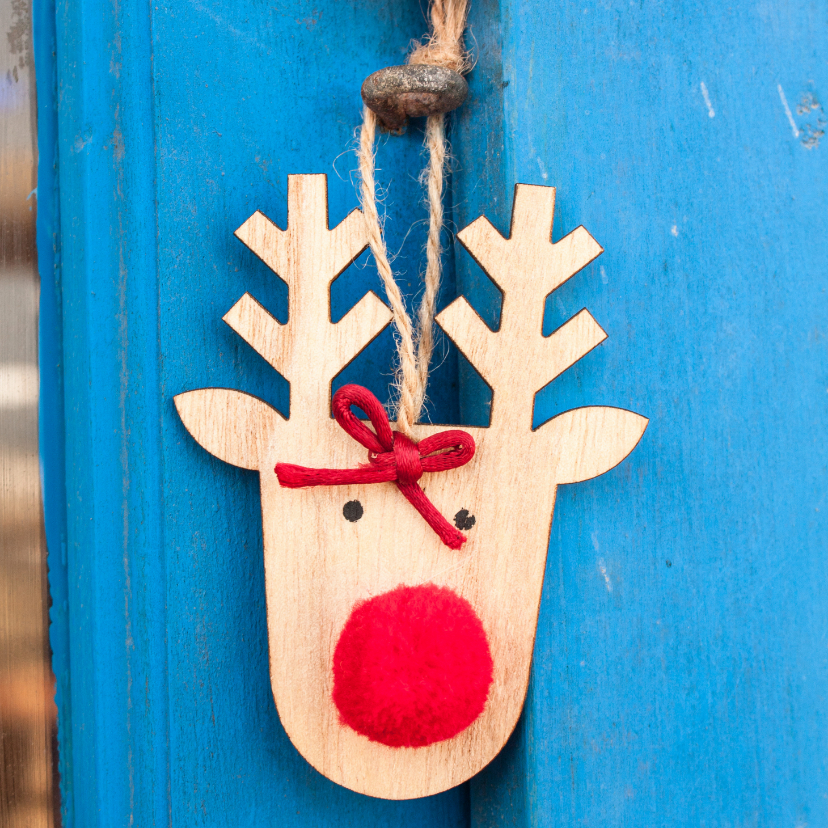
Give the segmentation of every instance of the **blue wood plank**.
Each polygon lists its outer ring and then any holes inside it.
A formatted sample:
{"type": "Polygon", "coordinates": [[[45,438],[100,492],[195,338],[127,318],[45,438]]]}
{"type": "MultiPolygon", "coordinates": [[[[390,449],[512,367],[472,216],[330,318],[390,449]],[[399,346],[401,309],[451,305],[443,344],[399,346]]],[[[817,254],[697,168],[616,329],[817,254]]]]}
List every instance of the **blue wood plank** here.
{"type": "MultiPolygon", "coordinates": [[[[402,60],[409,40],[425,26],[416,4],[399,13],[370,4],[300,3],[281,9],[232,2],[218,6],[70,0],[39,6],[38,63],[42,80],[40,151],[53,146],[49,76],[56,76],[57,162],[41,166],[44,190],[59,195],[58,211],[41,210],[41,259],[44,294],[43,320],[55,326],[44,334],[44,399],[55,407],[50,421],[60,434],[44,442],[53,595],[62,602],[54,614],[53,644],[60,685],[60,735],[64,821],[68,826],[155,825],[405,825],[452,826],[468,824],[468,786],[423,801],[391,804],[341,789],[314,772],[292,748],[279,723],[269,687],[258,485],[255,476],[212,460],[185,433],[170,399],[181,390],[218,383],[252,391],[287,410],[287,385],[220,321],[223,313],[247,290],[283,318],[286,294],[278,280],[231,235],[257,207],[284,225],[287,173],[328,172],[332,223],[355,207],[353,133],[360,116],[359,85],[370,71],[402,60]],[[65,560],[56,552],[65,536],[65,560]]],[[[425,217],[417,176],[422,164],[420,132],[415,130],[382,146],[380,183],[388,189],[389,238],[407,293],[418,293],[425,217]]],[[[339,378],[362,381],[387,398],[394,342],[387,333],[339,378]]],[[[435,370],[431,414],[435,420],[457,421],[457,354],[448,353],[435,370]]],[[[381,292],[375,271],[362,260],[342,276],[332,291],[334,317],[342,315],[368,287],[381,292]]],[[[444,301],[453,297],[453,271],[449,260],[444,301]]]]}
{"type": "Polygon", "coordinates": [[[57,637],[55,663],[68,696],[60,699],[64,813],[68,825],[126,824],[130,814],[137,824],[162,824],[169,809],[166,783],[168,715],[165,664],[164,554],[161,533],[163,512],[159,470],[157,305],[155,294],[154,170],[151,107],[149,22],[143,8],[79,2],[56,7],[60,261],[59,289],[61,301],[66,483],[66,620],[68,647],[57,637]]]}
{"type": "Polygon", "coordinates": [[[701,0],[652,4],[601,1],[563,4],[506,0],[501,4],[506,180],[558,186],[555,239],[584,223],[607,252],[551,297],[547,310],[548,331],[586,305],[609,334],[608,340],[537,397],[536,422],[575,406],[595,403],[625,406],[652,418],[642,443],[625,463],[604,477],[559,491],[536,644],[534,670],[524,719],[505,753],[471,784],[475,826],[737,826],[826,826],[828,786],[826,558],[826,347],[828,231],[828,171],[824,103],[828,103],[828,6],[806,2],[730,6],[701,0]]]}
{"type": "MultiPolygon", "coordinates": [[[[169,693],[183,708],[170,722],[170,783],[174,822],[216,825],[255,824],[362,825],[367,819],[382,825],[465,825],[468,812],[467,788],[415,803],[380,802],[343,790],[314,771],[291,746],[278,721],[269,683],[257,476],[228,467],[205,454],[184,430],[171,404],[172,395],[198,386],[225,385],[256,393],[286,412],[287,390],[262,360],[219,319],[246,290],[284,319],[284,287],[231,233],[257,208],[284,227],[286,220],[286,179],[289,172],[328,172],[331,226],[357,205],[350,172],[354,169],[353,132],[360,115],[359,85],[370,70],[401,61],[407,41],[399,32],[417,33],[422,23],[414,5],[401,16],[369,4],[301,4],[279,9],[228,3],[221,8],[165,6],[156,13],[154,28],[159,210],[160,304],[166,458],[164,472],[168,574],[169,693]]],[[[389,246],[402,251],[396,262],[408,286],[416,286],[424,229],[419,225],[402,244],[413,218],[424,218],[416,177],[421,163],[420,136],[415,131],[382,147],[383,184],[388,187],[389,246]]],[[[390,374],[392,339],[388,332],[345,373],[387,397],[390,374]]],[[[335,285],[333,314],[338,318],[370,287],[381,293],[379,279],[363,258],[335,285]]],[[[452,418],[450,365],[445,364],[432,392],[445,417],[452,418]]]]}

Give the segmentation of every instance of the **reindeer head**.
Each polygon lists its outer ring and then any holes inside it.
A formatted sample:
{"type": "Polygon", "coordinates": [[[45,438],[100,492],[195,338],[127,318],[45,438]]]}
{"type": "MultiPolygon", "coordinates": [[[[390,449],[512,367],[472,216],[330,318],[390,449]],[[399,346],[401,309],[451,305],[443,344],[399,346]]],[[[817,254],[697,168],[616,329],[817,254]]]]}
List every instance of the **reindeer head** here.
{"type": "MultiPolygon", "coordinates": [[[[235,234],[289,285],[289,322],[283,326],[246,293],[223,319],[290,382],[290,415],[288,420],[256,397],[228,389],[201,389],[176,396],[176,406],[187,429],[204,448],[227,463],[260,472],[271,679],[280,719],[298,751],[324,775],[353,790],[384,798],[403,799],[436,793],[467,780],[498,754],[518,720],[527,687],[557,484],[585,481],[614,467],[635,447],[648,423],[644,417],[617,408],[587,407],[568,411],[532,430],[534,394],[607,337],[585,309],[548,337],[541,336],[544,298],[603,251],[582,227],[551,244],[555,189],[518,184],[515,194],[510,238],[505,239],[482,217],[457,236],[503,292],[502,321],[497,332],[490,330],[462,297],[440,313],[437,321],[494,390],[490,427],[467,429],[478,445],[474,459],[465,466],[421,478],[429,499],[444,516],[467,515],[468,540],[459,552],[446,547],[393,483],[300,489],[282,488],[273,469],[278,461],[312,467],[353,468],[365,461],[365,450],[344,433],[330,416],[330,387],[333,377],[390,322],[390,310],[370,292],[338,324],[330,322],[330,283],[367,245],[362,215],[356,210],[334,229],[328,228],[326,176],[289,176],[287,230],[281,230],[257,211],[235,234]],[[463,598],[482,622],[494,669],[483,712],[458,735],[421,747],[394,747],[368,738],[343,724],[333,700],[333,654],[347,620],[367,600],[405,586],[434,584],[463,598]]],[[[418,425],[414,435],[417,441],[441,431],[437,426],[418,425]]]]}

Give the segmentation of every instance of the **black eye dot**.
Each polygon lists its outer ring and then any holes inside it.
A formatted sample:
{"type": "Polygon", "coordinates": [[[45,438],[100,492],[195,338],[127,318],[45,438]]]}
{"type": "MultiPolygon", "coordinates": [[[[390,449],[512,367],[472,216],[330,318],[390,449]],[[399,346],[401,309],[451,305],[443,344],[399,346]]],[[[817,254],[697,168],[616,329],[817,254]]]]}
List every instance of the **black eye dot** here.
{"type": "Polygon", "coordinates": [[[461,509],[455,516],[454,521],[457,528],[461,530],[470,530],[475,525],[476,521],[475,516],[470,514],[468,509],[461,509]]]}
{"type": "Polygon", "coordinates": [[[346,503],[343,508],[343,516],[350,522],[356,522],[363,516],[364,512],[362,504],[357,499],[346,503]]]}

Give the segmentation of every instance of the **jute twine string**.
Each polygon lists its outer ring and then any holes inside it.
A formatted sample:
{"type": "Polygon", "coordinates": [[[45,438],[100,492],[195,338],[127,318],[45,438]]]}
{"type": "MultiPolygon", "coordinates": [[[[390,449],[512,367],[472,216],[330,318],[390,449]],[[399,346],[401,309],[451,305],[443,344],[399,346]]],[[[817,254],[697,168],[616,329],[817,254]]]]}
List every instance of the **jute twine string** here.
{"type": "MultiPolygon", "coordinates": [[[[390,264],[377,205],[375,175],[375,144],[377,115],[365,106],[358,150],[362,208],[367,227],[369,244],[390,303],[397,332],[398,364],[395,381],[398,390],[397,413],[397,428],[408,436],[420,416],[425,398],[430,364],[434,346],[434,315],[441,278],[441,233],[443,225],[443,187],[447,148],[445,134],[445,115],[428,116],[425,133],[425,144],[429,157],[426,179],[427,198],[429,211],[429,229],[426,250],[425,290],[418,310],[416,332],[406,308],[390,264]]],[[[468,0],[432,0],[430,8],[431,33],[423,44],[419,42],[408,58],[408,63],[438,65],[460,72],[469,71],[469,62],[463,43],[463,36],[468,8],[468,0]]]]}

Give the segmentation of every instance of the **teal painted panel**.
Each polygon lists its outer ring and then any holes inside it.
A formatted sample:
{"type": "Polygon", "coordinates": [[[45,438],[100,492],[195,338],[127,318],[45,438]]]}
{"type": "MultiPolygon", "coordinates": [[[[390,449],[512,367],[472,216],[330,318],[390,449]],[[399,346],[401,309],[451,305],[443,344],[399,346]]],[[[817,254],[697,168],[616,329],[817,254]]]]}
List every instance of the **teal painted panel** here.
{"type": "Polygon", "coordinates": [[[828,826],[828,650],[826,478],[828,270],[828,146],[823,135],[828,101],[828,7],[825,3],[593,2],[554,4],[512,0],[501,4],[504,132],[503,175],[508,189],[517,181],[558,186],[555,239],[583,223],[607,252],[553,295],[546,306],[549,331],[586,305],[610,336],[606,342],[537,396],[536,423],[576,405],[622,405],[652,418],[641,444],[621,466],[596,481],[560,489],[552,533],[530,690],[523,722],[506,752],[471,785],[474,826],[828,826]]]}
{"type": "MultiPolygon", "coordinates": [[[[302,4],[280,9],[236,3],[217,8],[169,6],[156,14],[154,59],[158,158],[159,309],[166,461],[164,468],[168,581],[169,686],[170,697],[188,702],[187,715],[170,720],[169,735],[171,796],[175,819],[196,823],[206,813],[207,824],[264,823],[358,825],[369,819],[383,825],[464,825],[469,817],[467,788],[415,803],[380,802],[347,791],[317,774],[291,746],[278,721],[269,683],[258,477],[209,457],[184,430],[172,406],[172,395],[198,387],[226,386],[254,393],[288,413],[287,385],[220,318],[247,291],[285,322],[286,290],[267,268],[231,234],[257,209],[285,227],[287,174],[295,172],[328,172],[330,226],[336,225],[358,204],[351,179],[354,126],[360,122],[359,85],[373,69],[402,60],[407,41],[399,31],[417,32],[421,24],[414,4],[403,18],[369,4],[302,4]],[[181,66],[191,67],[185,83],[181,78],[181,66]]],[[[415,131],[382,147],[383,182],[388,186],[390,248],[399,249],[412,222],[424,216],[418,183],[421,135],[415,131]]],[[[392,336],[386,331],[345,373],[387,399],[392,360],[392,336]]],[[[370,288],[383,295],[379,280],[365,255],[339,279],[332,293],[334,318],[338,318],[370,288]]],[[[455,418],[457,391],[449,361],[435,378],[431,392],[445,419],[455,418]]],[[[411,233],[395,263],[409,285],[417,284],[424,227],[411,233]]]]}
{"type": "MultiPolygon", "coordinates": [[[[286,295],[278,281],[232,234],[256,208],[284,225],[288,172],[328,172],[331,223],[355,207],[353,133],[360,118],[359,86],[370,71],[400,60],[424,23],[415,5],[400,15],[373,5],[300,4],[276,10],[268,4],[175,5],[74,0],[39,10],[38,53],[44,205],[40,231],[45,316],[55,327],[43,333],[44,395],[58,409],[49,413],[58,433],[44,443],[53,594],[52,639],[59,682],[63,822],[68,826],[171,825],[467,825],[469,817],[468,785],[416,803],[386,802],[354,794],[322,778],[290,746],[273,704],[268,673],[260,510],[257,476],[215,461],[193,442],[175,413],[171,397],[182,390],[214,384],[252,391],[287,411],[288,387],[220,318],[246,290],[284,319],[286,295]],[[56,155],[47,154],[52,129],[57,131],[56,155]]],[[[389,241],[408,292],[416,291],[424,236],[422,192],[416,180],[421,166],[421,135],[414,131],[383,146],[381,182],[388,189],[389,241]]],[[[359,380],[387,398],[394,342],[387,332],[337,380],[359,380]]],[[[376,273],[362,258],[339,279],[332,291],[334,317],[339,318],[370,287],[382,293],[376,273]]],[[[457,357],[449,353],[435,372],[431,409],[435,419],[458,419],[457,357]]],[[[445,299],[453,298],[453,270],[448,261],[445,299]]]]}

